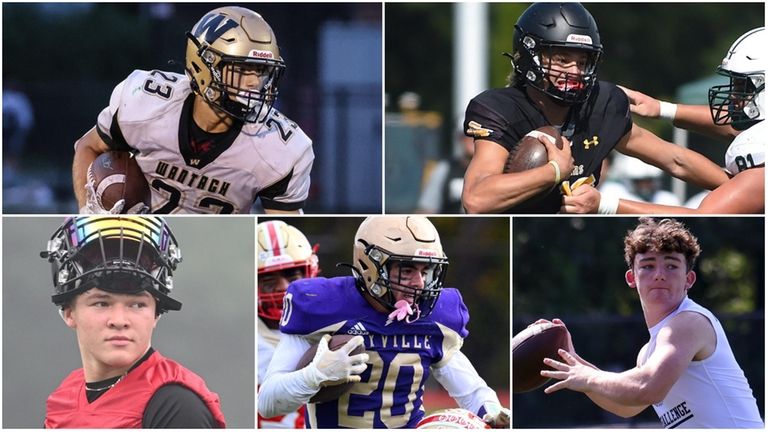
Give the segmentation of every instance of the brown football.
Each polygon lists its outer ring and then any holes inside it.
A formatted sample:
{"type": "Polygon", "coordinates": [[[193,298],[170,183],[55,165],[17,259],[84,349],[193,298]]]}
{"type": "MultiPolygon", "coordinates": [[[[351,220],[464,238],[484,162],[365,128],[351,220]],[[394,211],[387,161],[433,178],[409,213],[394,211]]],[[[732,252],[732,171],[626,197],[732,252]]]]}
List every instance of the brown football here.
{"type": "MultiPolygon", "coordinates": [[[[322,403],[332,401],[338,399],[350,390],[354,383],[347,383],[341,382],[339,383],[330,383],[322,386],[318,392],[311,398],[309,402],[314,403],[322,403]]],[[[304,369],[314,358],[317,351],[318,344],[313,344],[302,356],[297,365],[296,370],[304,369]]],[[[354,335],[342,334],[333,335],[329,343],[330,350],[334,351],[338,349],[348,341],[354,337],[354,335]]],[[[364,345],[360,345],[351,352],[350,355],[356,355],[365,352],[364,345]]]]}
{"type": "Polygon", "coordinates": [[[149,207],[151,203],[151,195],[149,186],[140,167],[135,159],[129,152],[119,151],[109,151],[99,155],[88,168],[88,181],[92,183],[96,192],[96,198],[103,209],[109,210],[121,199],[126,199],[123,208],[123,213],[142,202],[149,207]]]}
{"type": "Polygon", "coordinates": [[[526,171],[547,164],[549,159],[546,148],[539,140],[536,136],[537,132],[546,134],[553,138],[558,148],[562,149],[561,134],[554,126],[545,126],[535,130],[524,136],[510,152],[505,164],[503,173],[513,173],[526,171]]]}
{"type": "Polygon", "coordinates": [[[531,391],[545,384],[550,379],[540,375],[540,370],[553,370],[543,363],[544,358],[551,358],[560,362],[561,358],[558,353],[558,348],[567,349],[567,331],[565,326],[551,323],[543,323],[541,324],[533,324],[513,337],[512,343],[513,355],[512,363],[513,373],[513,393],[519,393],[531,391]]]}

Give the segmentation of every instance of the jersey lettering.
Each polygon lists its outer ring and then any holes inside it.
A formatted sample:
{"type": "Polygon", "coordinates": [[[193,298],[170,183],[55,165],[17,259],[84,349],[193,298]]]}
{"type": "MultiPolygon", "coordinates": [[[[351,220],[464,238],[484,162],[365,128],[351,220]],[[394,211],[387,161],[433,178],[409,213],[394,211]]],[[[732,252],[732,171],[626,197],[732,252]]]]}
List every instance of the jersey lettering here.
{"type": "MultiPolygon", "coordinates": [[[[151,185],[153,189],[162,195],[167,197],[167,200],[161,207],[154,211],[155,214],[169,214],[180,208],[180,204],[184,195],[181,190],[166,182],[160,179],[153,179],[151,185]]],[[[236,208],[234,204],[211,196],[204,196],[196,203],[196,207],[212,210],[218,210],[214,213],[223,214],[230,214],[235,212],[236,208]]],[[[209,190],[215,189],[216,184],[214,183],[219,181],[214,179],[209,186],[209,190]]],[[[204,175],[202,179],[207,179],[204,175]]]]}
{"type": "Polygon", "coordinates": [[[747,169],[754,168],[756,165],[753,158],[752,154],[747,153],[746,156],[736,156],[735,161],[738,168],[739,172],[741,172],[747,169]]]}
{"type": "Polygon", "coordinates": [[[283,310],[282,315],[280,321],[281,326],[287,325],[291,317],[293,309],[292,300],[293,294],[289,292],[290,293],[286,293],[283,299],[283,310]]]}
{"type": "Polygon", "coordinates": [[[173,92],[173,86],[165,84],[158,84],[156,80],[151,77],[159,76],[163,79],[172,83],[174,83],[178,80],[177,76],[166,75],[160,71],[155,70],[151,72],[150,77],[145,82],[143,88],[144,91],[150,94],[155,95],[164,99],[170,99],[173,92]]]}
{"type": "Polygon", "coordinates": [[[373,351],[368,351],[369,357],[367,377],[354,385],[349,391],[339,399],[339,427],[374,429],[374,413],[379,411],[382,423],[388,428],[401,428],[407,425],[415,406],[416,395],[424,376],[424,370],[419,353],[388,353],[383,358],[380,353],[373,351]],[[349,404],[358,395],[370,401],[380,401],[379,406],[361,410],[358,404],[349,404]],[[388,361],[386,357],[392,357],[388,361]]]}
{"type": "MultiPolygon", "coordinates": [[[[273,129],[277,129],[281,139],[283,142],[287,142],[292,136],[294,132],[293,130],[286,130],[287,128],[283,122],[277,121],[274,117],[270,117],[265,123],[268,128],[273,129]]],[[[291,127],[292,125],[287,126],[291,127]]]]}

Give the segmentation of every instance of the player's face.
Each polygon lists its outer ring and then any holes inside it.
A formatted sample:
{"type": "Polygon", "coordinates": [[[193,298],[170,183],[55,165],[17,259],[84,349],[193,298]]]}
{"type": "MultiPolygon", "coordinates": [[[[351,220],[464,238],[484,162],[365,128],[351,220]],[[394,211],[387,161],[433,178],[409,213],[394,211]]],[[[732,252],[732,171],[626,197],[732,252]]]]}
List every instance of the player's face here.
{"type": "Polygon", "coordinates": [[[270,67],[263,65],[227,65],[224,69],[225,76],[229,76],[230,71],[233,73],[233,85],[238,88],[257,92],[261,91],[268,78],[270,71],[270,67]]]}
{"type": "Polygon", "coordinates": [[[428,265],[423,263],[399,262],[394,262],[389,271],[389,279],[392,284],[392,291],[396,302],[404,299],[413,304],[416,298],[424,287],[428,276],[428,265]]]}
{"type": "Polygon", "coordinates": [[[677,307],[695,281],[695,272],[687,270],[685,257],[682,253],[674,252],[649,252],[640,253],[635,256],[633,269],[627,272],[627,283],[632,287],[637,289],[642,303],[646,307],[660,307],[665,309],[677,307]]]}
{"type": "Polygon", "coordinates": [[[67,325],[76,331],[87,380],[103,379],[119,375],[127,371],[150,347],[152,333],[157,323],[155,299],[145,291],[138,294],[117,294],[94,288],[78,296],[70,307],[65,309],[64,318],[67,325]]]}
{"type": "Polygon", "coordinates": [[[579,90],[585,85],[581,79],[588,66],[589,58],[588,54],[582,50],[569,48],[553,47],[541,53],[542,66],[549,74],[549,82],[561,91],[574,90],[579,90]]]}
{"type": "Polygon", "coordinates": [[[263,273],[258,276],[259,282],[258,284],[259,292],[264,293],[268,293],[285,292],[291,282],[301,279],[305,277],[303,268],[286,269],[286,270],[263,273]]]}

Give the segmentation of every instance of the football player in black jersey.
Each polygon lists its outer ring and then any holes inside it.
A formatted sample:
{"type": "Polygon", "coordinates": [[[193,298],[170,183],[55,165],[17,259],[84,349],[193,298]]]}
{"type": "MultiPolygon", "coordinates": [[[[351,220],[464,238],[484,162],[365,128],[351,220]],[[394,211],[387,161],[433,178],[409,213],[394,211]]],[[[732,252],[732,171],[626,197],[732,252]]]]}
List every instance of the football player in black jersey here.
{"type": "Polygon", "coordinates": [[[603,52],[598,28],[592,15],[580,3],[535,3],[523,13],[515,26],[511,58],[514,71],[510,84],[506,88],[488,90],[475,97],[468,105],[464,123],[465,133],[475,138],[475,154],[466,172],[462,200],[467,213],[557,213],[562,205],[562,195],[557,186],[563,181],[575,182],[579,178],[592,176],[599,182],[602,162],[614,148],[658,167],[674,176],[708,189],[713,189],[727,180],[726,173],[702,155],[667,142],[632,123],[627,96],[614,84],[597,80],[596,69],[603,52]],[[549,164],[523,172],[504,173],[504,166],[510,152],[528,132],[549,125],[559,128],[565,140],[562,151],[545,139],[540,139],[547,148],[549,164]]]}

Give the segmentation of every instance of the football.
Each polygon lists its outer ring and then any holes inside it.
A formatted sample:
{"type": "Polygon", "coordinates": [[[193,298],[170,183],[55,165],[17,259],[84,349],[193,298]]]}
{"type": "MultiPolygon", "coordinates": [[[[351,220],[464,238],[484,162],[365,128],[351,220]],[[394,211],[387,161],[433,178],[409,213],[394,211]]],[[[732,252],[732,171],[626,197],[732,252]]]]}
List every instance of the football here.
{"type": "Polygon", "coordinates": [[[543,133],[551,138],[558,148],[562,149],[561,134],[557,129],[551,126],[545,126],[530,132],[522,138],[509,154],[504,167],[504,173],[512,173],[521,172],[542,166],[547,163],[549,159],[546,148],[543,143],[539,142],[538,136],[543,133]]]}
{"type": "Polygon", "coordinates": [[[147,182],[141,169],[135,159],[129,152],[119,151],[110,151],[101,154],[92,162],[87,171],[88,181],[93,185],[98,203],[105,209],[110,210],[120,198],[126,200],[122,212],[124,213],[138,204],[142,203],[149,207],[151,203],[151,193],[147,182]]]}
{"type": "Polygon", "coordinates": [[[457,408],[438,410],[426,416],[417,424],[416,429],[491,429],[491,426],[487,424],[477,415],[465,409],[457,408]]]}
{"type": "Polygon", "coordinates": [[[567,349],[567,331],[565,326],[551,323],[542,323],[540,324],[533,324],[513,337],[512,343],[513,355],[512,363],[513,371],[513,393],[519,393],[531,391],[545,384],[550,379],[540,375],[540,371],[546,369],[553,370],[543,363],[544,358],[549,358],[560,361],[561,359],[558,353],[558,348],[567,349]]]}
{"type": "MultiPolygon", "coordinates": [[[[341,382],[337,383],[330,383],[325,385],[311,398],[309,402],[314,403],[322,403],[331,401],[339,398],[350,390],[354,383],[348,383],[341,382]]],[[[314,358],[317,350],[318,344],[314,344],[303,354],[297,365],[296,370],[304,369],[314,358]]],[[[354,337],[354,335],[341,334],[337,335],[333,335],[330,341],[328,342],[330,350],[334,351],[338,349],[348,341],[354,337]]],[[[365,353],[364,345],[360,345],[349,354],[354,355],[365,353]]]]}

